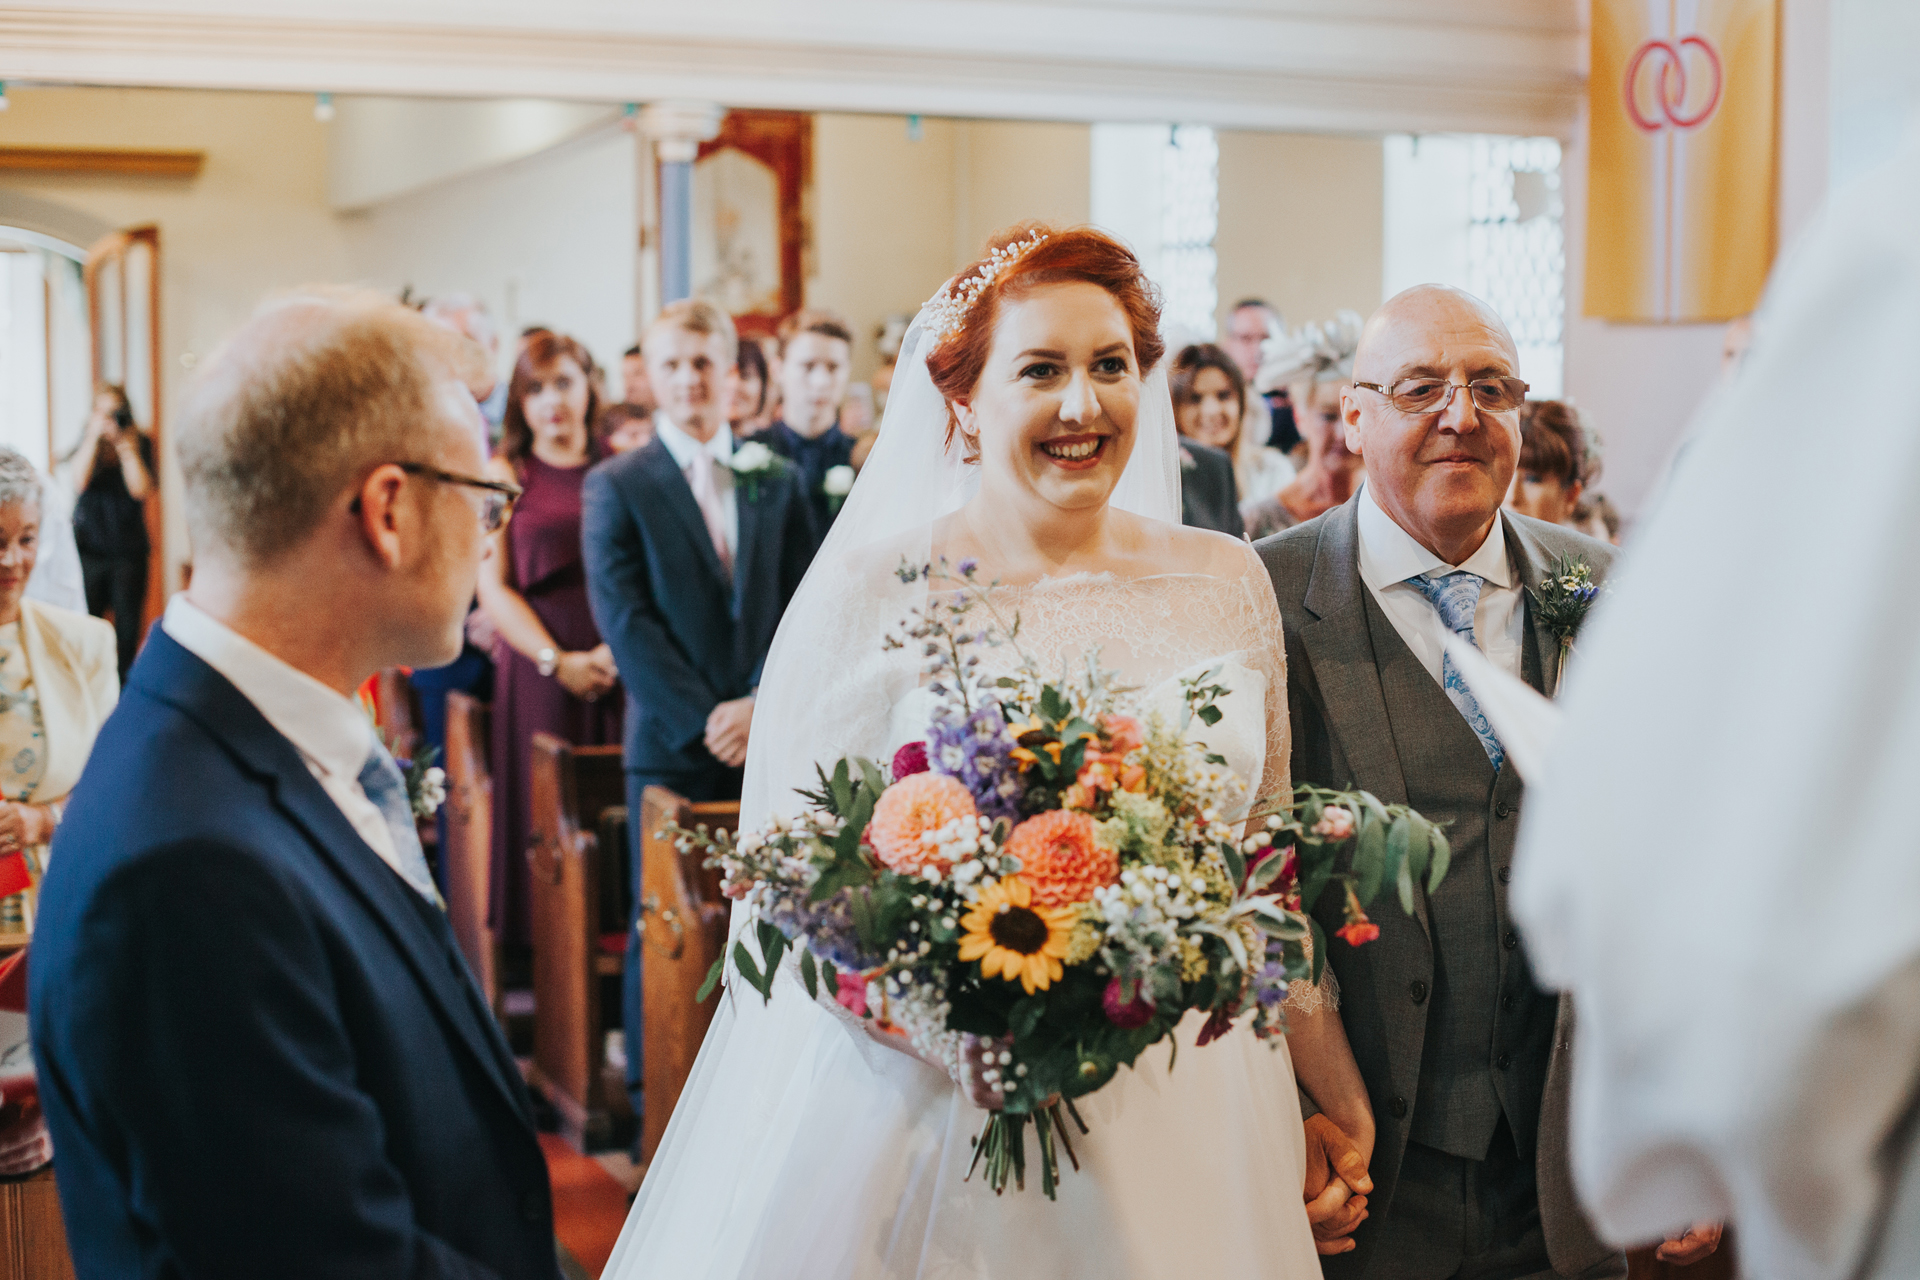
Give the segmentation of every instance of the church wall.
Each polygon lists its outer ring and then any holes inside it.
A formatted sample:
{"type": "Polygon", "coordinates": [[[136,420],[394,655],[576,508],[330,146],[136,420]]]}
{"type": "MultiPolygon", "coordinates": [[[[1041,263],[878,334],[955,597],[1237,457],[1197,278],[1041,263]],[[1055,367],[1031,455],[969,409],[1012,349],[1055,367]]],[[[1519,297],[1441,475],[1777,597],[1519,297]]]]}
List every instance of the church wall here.
{"type": "MultiPolygon", "coordinates": [[[[207,154],[200,176],[189,180],[90,175],[9,173],[6,194],[43,206],[51,222],[70,210],[72,226],[117,227],[153,223],[160,229],[162,314],[160,374],[166,403],[175,405],[188,362],[206,354],[250,314],[264,294],[309,282],[341,280],[350,270],[346,238],[325,204],[326,130],[312,118],[312,99],[301,95],[29,86],[9,88],[10,109],[0,116],[0,145],[198,149],[207,154]]],[[[165,554],[170,579],[188,554],[178,468],[169,448],[160,462],[166,515],[165,554]]]]}
{"type": "Polygon", "coordinates": [[[1380,139],[1222,130],[1218,133],[1220,222],[1217,236],[1219,319],[1224,333],[1228,310],[1242,297],[1261,296],[1281,310],[1290,325],[1327,320],[1344,307],[1367,315],[1382,301],[1384,169],[1380,139]]]}
{"type": "Polygon", "coordinates": [[[954,270],[977,258],[991,232],[1030,218],[1077,225],[1088,220],[1090,196],[1090,131],[1083,125],[924,118],[918,142],[910,138],[906,116],[825,113],[815,117],[812,253],[807,301],[842,312],[855,328],[854,378],[868,378],[878,362],[872,336],[887,314],[914,313],[954,270]]]}

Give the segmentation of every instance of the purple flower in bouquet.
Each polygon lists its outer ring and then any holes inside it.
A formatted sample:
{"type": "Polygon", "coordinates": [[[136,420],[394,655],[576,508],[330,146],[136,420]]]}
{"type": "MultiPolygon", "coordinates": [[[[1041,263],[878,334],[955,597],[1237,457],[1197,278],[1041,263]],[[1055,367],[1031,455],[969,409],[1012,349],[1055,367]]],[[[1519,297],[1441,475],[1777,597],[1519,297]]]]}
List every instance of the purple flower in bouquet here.
{"type": "Polygon", "coordinates": [[[929,763],[933,772],[955,778],[968,788],[982,814],[1016,821],[1023,788],[1011,754],[1015,745],[998,705],[986,705],[968,714],[945,713],[932,724],[928,746],[929,763]]]}
{"type": "Polygon", "coordinates": [[[1264,954],[1264,963],[1254,977],[1253,992],[1256,1003],[1269,1007],[1277,1006],[1286,999],[1289,988],[1289,980],[1286,969],[1284,945],[1278,939],[1268,938],[1264,954]]]}

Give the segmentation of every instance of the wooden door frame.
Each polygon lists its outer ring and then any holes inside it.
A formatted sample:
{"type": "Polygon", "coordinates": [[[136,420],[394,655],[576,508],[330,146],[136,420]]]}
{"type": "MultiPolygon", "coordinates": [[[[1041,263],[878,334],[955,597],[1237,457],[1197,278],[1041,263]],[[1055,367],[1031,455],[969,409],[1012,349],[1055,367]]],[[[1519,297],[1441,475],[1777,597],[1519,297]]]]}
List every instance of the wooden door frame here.
{"type": "MultiPolygon", "coordinates": [[[[95,394],[105,382],[100,291],[97,286],[101,268],[109,262],[118,262],[121,275],[119,301],[121,334],[125,335],[128,301],[125,277],[125,255],[136,244],[145,244],[152,259],[152,284],[148,291],[148,331],[151,390],[149,433],[153,457],[149,495],[144,507],[150,546],[147,589],[141,626],[143,636],[164,609],[166,594],[166,568],[164,504],[162,495],[164,392],[161,331],[162,258],[158,225],[150,223],[114,231],[89,246],[83,272],[92,343],[91,364],[95,394]]],[[[76,496],[85,484],[75,485],[76,496]]]]}

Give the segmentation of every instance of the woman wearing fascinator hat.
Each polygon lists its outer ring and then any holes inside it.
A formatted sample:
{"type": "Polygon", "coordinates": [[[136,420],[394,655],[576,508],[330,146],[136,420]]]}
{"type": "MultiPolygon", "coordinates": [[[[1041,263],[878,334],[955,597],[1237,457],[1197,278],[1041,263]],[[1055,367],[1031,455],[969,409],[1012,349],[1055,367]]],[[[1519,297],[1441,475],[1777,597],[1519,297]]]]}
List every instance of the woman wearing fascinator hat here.
{"type": "Polygon", "coordinates": [[[1354,357],[1364,321],[1356,312],[1342,310],[1330,323],[1305,325],[1270,348],[1254,381],[1262,392],[1286,387],[1292,404],[1304,456],[1295,477],[1271,496],[1243,507],[1249,537],[1256,540],[1311,519],[1347,501],[1365,479],[1362,460],[1347,449],[1340,413],[1340,389],[1351,380],[1354,357]]]}
{"type": "MultiPolygon", "coordinates": [[[[763,672],[742,801],[742,831],[800,812],[817,763],[852,754],[887,761],[928,722],[918,647],[886,649],[881,641],[930,596],[926,577],[903,583],[900,565],[975,562],[1003,615],[1019,614],[1019,644],[1044,668],[1093,651],[1125,684],[1179,698],[1180,678],[1215,671],[1232,690],[1205,741],[1263,796],[1288,785],[1289,745],[1282,631],[1268,575],[1245,542],[1181,525],[1178,450],[1158,328],[1160,301],[1131,252],[1101,231],[1024,226],[994,239],[992,254],[945,286],[906,334],[878,443],[784,618],[763,672]]],[[[1297,1082],[1325,1110],[1341,1109],[1371,1130],[1366,1098],[1328,988],[1295,983],[1283,1039],[1236,1032],[1197,1049],[1197,1014],[1176,1026],[1177,1071],[1161,1044],[1081,1103],[1091,1131],[1074,1137],[1080,1171],[1063,1173],[1055,1200],[970,1178],[971,1140],[996,1098],[973,1065],[946,1071],[845,1013],[824,989],[812,999],[790,964],[772,980],[770,1000],[736,980],[725,989],[702,1051],[605,1273],[606,1277],[1047,1277],[1051,1280],[1198,1275],[1318,1280],[1315,1229],[1332,1238],[1365,1214],[1363,1197],[1314,1228],[1300,1197],[1308,1160],[1297,1082]]],[[[1018,660],[1008,645],[979,654],[987,669],[1018,660]]]]}

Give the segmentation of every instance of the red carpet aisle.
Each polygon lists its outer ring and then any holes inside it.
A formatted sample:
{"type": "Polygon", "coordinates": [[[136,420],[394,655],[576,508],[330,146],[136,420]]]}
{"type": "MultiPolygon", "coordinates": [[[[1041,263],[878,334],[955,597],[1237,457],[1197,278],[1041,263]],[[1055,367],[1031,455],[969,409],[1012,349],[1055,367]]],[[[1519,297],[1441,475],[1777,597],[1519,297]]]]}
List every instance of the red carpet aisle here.
{"type": "Polygon", "coordinates": [[[608,1259],[627,1214],[629,1190],[593,1158],[579,1154],[557,1135],[543,1134],[539,1137],[547,1160],[553,1191],[556,1235],[567,1259],[578,1265],[578,1273],[597,1280],[608,1259]]]}

